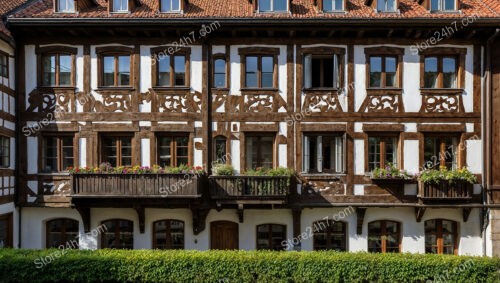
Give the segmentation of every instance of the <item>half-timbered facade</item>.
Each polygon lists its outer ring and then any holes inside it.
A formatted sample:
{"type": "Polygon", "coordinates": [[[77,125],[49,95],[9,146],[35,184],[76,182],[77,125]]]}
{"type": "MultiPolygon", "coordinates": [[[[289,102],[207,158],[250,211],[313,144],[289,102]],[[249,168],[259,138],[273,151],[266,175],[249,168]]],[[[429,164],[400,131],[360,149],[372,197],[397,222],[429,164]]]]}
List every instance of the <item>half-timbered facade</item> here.
{"type": "Polygon", "coordinates": [[[18,171],[17,204],[20,210],[19,246],[25,248],[56,247],[79,234],[80,248],[255,249],[332,249],[350,251],[430,253],[492,255],[494,240],[484,172],[491,155],[484,154],[484,131],[495,124],[483,118],[493,82],[487,76],[491,64],[499,60],[490,51],[500,16],[500,8],[495,1],[463,0],[449,1],[375,0],[371,1],[255,0],[210,1],[198,0],[44,0],[32,2],[8,16],[7,22],[16,42],[18,171]],[[478,180],[473,186],[428,186],[417,180],[392,180],[372,178],[370,171],[388,166],[416,173],[427,167],[471,170],[478,180]],[[103,166],[103,162],[113,167],[154,167],[203,166],[207,174],[69,174],[68,168],[103,166]],[[257,176],[248,174],[252,169],[281,167],[295,169],[295,176],[257,176]],[[213,162],[232,164],[235,176],[217,176],[211,171],[213,162]],[[104,223],[108,230],[98,237],[88,232],[104,223]]]}

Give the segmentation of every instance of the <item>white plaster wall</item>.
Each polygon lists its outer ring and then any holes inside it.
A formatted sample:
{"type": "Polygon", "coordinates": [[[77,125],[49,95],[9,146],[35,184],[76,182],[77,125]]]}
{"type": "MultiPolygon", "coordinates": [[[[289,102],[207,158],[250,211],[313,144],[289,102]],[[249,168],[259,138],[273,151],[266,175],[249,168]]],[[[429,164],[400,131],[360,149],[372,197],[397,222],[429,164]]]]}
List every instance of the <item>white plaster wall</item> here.
{"type": "Polygon", "coordinates": [[[10,203],[2,204],[0,206],[0,216],[3,215],[12,213],[13,214],[12,221],[13,221],[12,225],[13,239],[12,243],[14,248],[18,247],[19,243],[19,230],[18,226],[19,222],[19,216],[18,209],[16,209],[14,204],[15,203],[11,202],[10,203]]]}
{"type": "Polygon", "coordinates": [[[404,169],[409,171],[410,172],[416,173],[420,171],[419,168],[420,167],[419,162],[419,141],[417,140],[404,140],[404,169]]]}
{"type": "Polygon", "coordinates": [[[151,166],[150,157],[150,139],[146,138],[145,139],[141,139],[141,165],[144,166],[151,166]]]}
{"type": "MultiPolygon", "coordinates": [[[[28,94],[36,88],[37,80],[36,82],[37,74],[37,63],[35,51],[35,45],[24,45],[25,51],[25,73],[26,91],[26,95],[25,100],[26,110],[28,106],[29,108],[29,104],[28,100],[29,96],[28,94]]],[[[97,76],[97,70],[94,71],[95,76],[97,76]]]]}
{"type": "Polygon", "coordinates": [[[80,138],[79,141],[79,166],[82,167],[86,167],[87,165],[87,150],[86,152],[87,146],[86,148],[87,143],[87,139],[85,138],[80,138]]]}
{"type": "Polygon", "coordinates": [[[356,139],[354,141],[354,170],[356,175],[364,175],[365,173],[365,168],[364,164],[365,160],[365,155],[364,140],[356,139]]]}
{"type": "Polygon", "coordinates": [[[34,174],[38,173],[38,139],[37,137],[33,137],[29,136],[31,137],[27,137],[27,166],[28,166],[27,171],[28,174],[34,174]]]}
{"type": "Polygon", "coordinates": [[[481,174],[482,173],[483,163],[483,158],[482,141],[480,140],[467,140],[465,144],[466,148],[466,152],[467,156],[466,160],[468,169],[473,173],[477,174],[481,174]]]}
{"type": "Polygon", "coordinates": [[[240,160],[239,155],[240,157],[240,141],[238,140],[231,140],[231,153],[232,159],[231,157],[231,162],[236,172],[236,173],[240,173],[241,169],[240,160]]]}
{"type": "Polygon", "coordinates": [[[191,63],[190,68],[191,68],[190,72],[191,78],[190,77],[191,84],[191,88],[193,91],[202,92],[202,79],[203,75],[202,60],[202,46],[201,46],[194,45],[190,47],[191,49],[191,63]]]}
{"type": "MultiPolygon", "coordinates": [[[[196,147],[192,147],[194,148],[193,152],[194,151],[193,165],[196,166],[204,166],[203,161],[203,150],[196,149],[196,147]]],[[[201,138],[194,138],[193,141],[194,144],[203,142],[203,139],[201,138]]]]}

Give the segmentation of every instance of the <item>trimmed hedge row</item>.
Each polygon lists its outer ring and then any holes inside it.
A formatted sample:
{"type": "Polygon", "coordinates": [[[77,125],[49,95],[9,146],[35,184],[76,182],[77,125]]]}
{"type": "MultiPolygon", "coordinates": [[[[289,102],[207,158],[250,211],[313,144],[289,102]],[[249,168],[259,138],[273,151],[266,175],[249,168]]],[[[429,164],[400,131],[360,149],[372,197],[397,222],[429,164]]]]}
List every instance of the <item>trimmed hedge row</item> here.
{"type": "Polygon", "coordinates": [[[94,251],[64,250],[65,254],[61,254],[62,250],[7,250],[0,250],[0,282],[193,282],[374,282],[432,282],[481,282],[500,282],[498,272],[500,265],[500,258],[447,256],[439,255],[349,253],[327,252],[213,251],[174,251],[140,250],[125,251],[121,250],[98,250],[94,251]],[[59,251],[59,257],[54,256],[59,251]]]}

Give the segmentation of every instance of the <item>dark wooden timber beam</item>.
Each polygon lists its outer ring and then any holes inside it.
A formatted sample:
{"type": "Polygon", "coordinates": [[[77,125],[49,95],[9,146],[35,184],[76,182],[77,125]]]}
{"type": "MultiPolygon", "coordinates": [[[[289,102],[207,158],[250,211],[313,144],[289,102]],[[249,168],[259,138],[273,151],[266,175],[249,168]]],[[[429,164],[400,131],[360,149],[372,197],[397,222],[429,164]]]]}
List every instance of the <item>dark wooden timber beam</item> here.
{"type": "Polygon", "coordinates": [[[420,207],[419,207],[415,208],[416,223],[417,222],[421,222],[421,220],[425,213],[426,209],[427,208],[420,207]]]}
{"type": "Polygon", "coordinates": [[[357,225],[357,233],[358,235],[362,234],[362,229],[365,215],[366,211],[367,208],[359,207],[357,209],[356,207],[357,225]]]}

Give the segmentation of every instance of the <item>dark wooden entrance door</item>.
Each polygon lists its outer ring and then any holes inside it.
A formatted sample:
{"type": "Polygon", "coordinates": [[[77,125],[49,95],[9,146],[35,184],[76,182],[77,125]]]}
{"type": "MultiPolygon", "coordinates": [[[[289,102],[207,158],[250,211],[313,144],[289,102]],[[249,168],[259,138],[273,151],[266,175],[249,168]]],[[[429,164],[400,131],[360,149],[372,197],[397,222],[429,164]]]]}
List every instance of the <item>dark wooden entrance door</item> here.
{"type": "Polygon", "coordinates": [[[215,221],[211,223],[210,227],[211,241],[211,249],[226,250],[231,250],[239,248],[238,223],[227,221],[215,221]]]}

